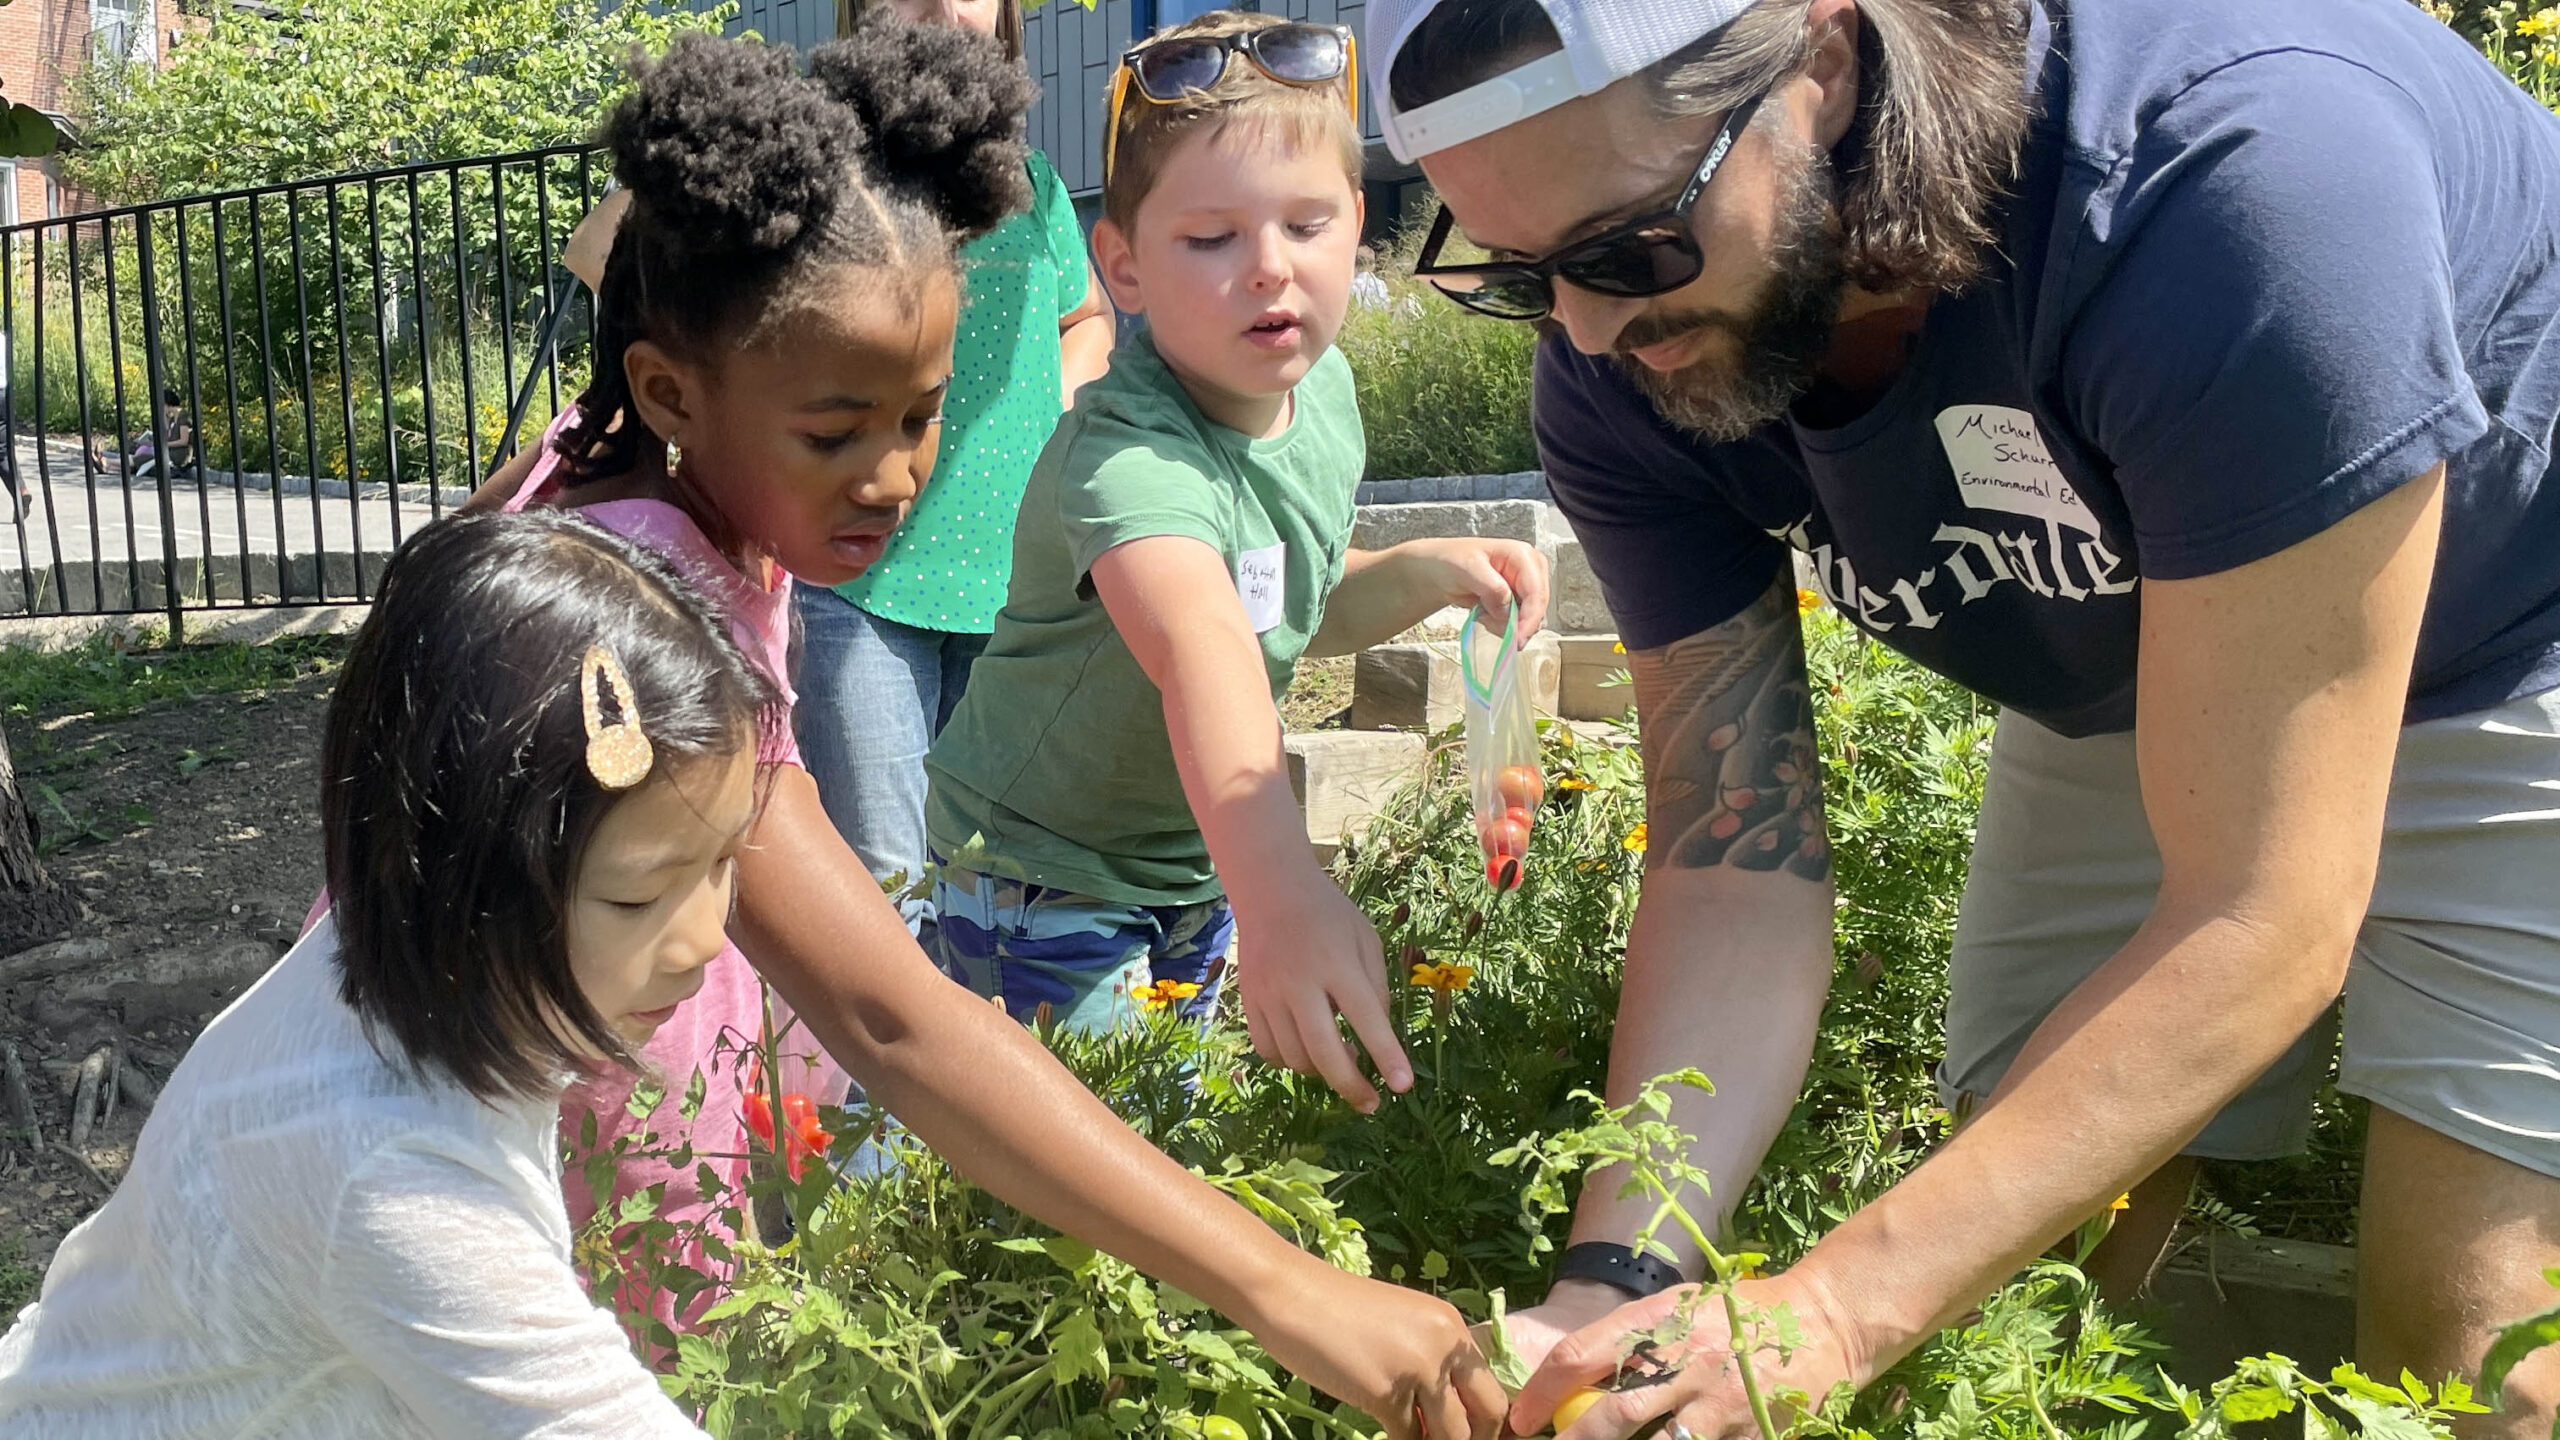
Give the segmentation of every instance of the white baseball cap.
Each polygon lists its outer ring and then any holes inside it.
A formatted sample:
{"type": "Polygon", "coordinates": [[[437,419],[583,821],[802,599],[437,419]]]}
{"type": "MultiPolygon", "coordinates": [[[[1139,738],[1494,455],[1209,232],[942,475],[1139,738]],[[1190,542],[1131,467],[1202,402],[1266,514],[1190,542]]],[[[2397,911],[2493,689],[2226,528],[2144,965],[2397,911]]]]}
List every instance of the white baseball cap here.
{"type": "Polygon", "coordinates": [[[1461,0],[1369,0],[1365,18],[1372,96],[1391,154],[1405,162],[1470,141],[1579,97],[1592,94],[1665,59],[1736,18],[1753,0],[1537,0],[1563,41],[1562,48],[1427,105],[1400,111],[1393,100],[1390,78],[1396,58],[1418,27],[1436,11],[1461,0]]]}

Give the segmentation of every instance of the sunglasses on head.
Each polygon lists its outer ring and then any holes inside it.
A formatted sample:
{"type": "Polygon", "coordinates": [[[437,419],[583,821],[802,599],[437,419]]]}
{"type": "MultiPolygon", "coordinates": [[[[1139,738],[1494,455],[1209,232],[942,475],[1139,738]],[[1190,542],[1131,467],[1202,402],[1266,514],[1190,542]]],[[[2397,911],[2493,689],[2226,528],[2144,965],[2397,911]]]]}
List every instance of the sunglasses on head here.
{"type": "Polygon", "coordinates": [[[1554,309],[1554,281],[1559,278],[1587,291],[1615,297],[1640,298],[1667,293],[1692,283],[1703,272],[1705,260],[1690,221],[1691,213],[1763,98],[1764,92],[1749,97],[1729,112],[1685,187],[1671,208],[1639,217],[1535,260],[1452,265],[1441,261],[1455,222],[1444,204],[1416,261],[1415,273],[1462,307],[1495,318],[1530,321],[1546,318],[1554,309]]]}
{"type": "Polygon", "coordinates": [[[1294,22],[1225,36],[1181,36],[1148,41],[1127,51],[1115,75],[1109,99],[1104,177],[1107,183],[1115,167],[1118,132],[1127,94],[1132,88],[1152,103],[1172,104],[1214,88],[1239,53],[1272,80],[1298,85],[1321,85],[1344,79],[1353,115],[1359,113],[1352,30],[1344,26],[1294,22]]]}

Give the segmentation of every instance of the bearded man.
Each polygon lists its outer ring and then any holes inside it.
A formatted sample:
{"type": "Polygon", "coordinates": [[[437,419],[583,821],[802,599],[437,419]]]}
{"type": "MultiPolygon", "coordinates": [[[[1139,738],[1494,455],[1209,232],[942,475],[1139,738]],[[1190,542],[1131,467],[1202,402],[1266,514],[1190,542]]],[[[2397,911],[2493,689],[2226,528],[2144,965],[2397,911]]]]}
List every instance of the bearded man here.
{"type": "MultiPolygon", "coordinates": [[[[1649,847],[1610,1065],[1612,1095],[1689,1064],[1720,1083],[1674,1112],[1729,1204],[1798,1096],[1831,970],[1833,893],[1790,550],[1850,623],[2003,707],[1954,954],[1943,1088],[1964,1125],[1924,1164],[1743,1300],[1792,1310],[1803,1344],[1757,1362],[1768,1384],[1817,1396],[1866,1382],[2122,1193],[2134,1201],[2095,1269],[2118,1292],[2148,1275],[2203,1157],[2251,1160],[2299,1150],[2332,1052],[2345,1090],[2373,1101],[2361,1213],[2357,1355],[2372,1373],[2474,1371],[2496,1324],[2548,1306],[2560,1234],[2560,484],[2547,482],[2560,395],[2560,123],[2407,0],[1370,0],[1368,57],[1390,146],[1420,164],[1446,204],[1417,269],[1468,307],[1541,325],[1534,421],[1550,481],[1597,571],[1630,653],[1647,767],[1649,847]]],[[[1675,1237],[1671,1262],[1626,1250],[1651,1207],[1587,1185],[1554,1289],[1514,1330],[1544,1365],[1512,1413],[1523,1434],[1619,1363],[1622,1336],[1665,1318],[1703,1263],[1675,1237]]],[[[1565,1432],[1571,1440],[1752,1431],[1718,1308],[1705,1309],[1666,1382],[1613,1394],[1565,1432]]],[[[2481,1437],[2550,1433],[2560,1355],[2521,1368],[2481,1437]]]]}

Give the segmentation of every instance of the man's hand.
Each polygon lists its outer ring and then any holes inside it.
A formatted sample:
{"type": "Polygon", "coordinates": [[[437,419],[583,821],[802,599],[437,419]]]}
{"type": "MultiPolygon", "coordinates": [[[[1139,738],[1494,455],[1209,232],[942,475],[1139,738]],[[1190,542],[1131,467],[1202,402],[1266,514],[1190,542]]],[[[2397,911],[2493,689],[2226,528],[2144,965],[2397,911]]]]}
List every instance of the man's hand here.
{"type": "MultiPolygon", "coordinates": [[[[1557,1343],[1510,1409],[1511,1430],[1524,1435],[1543,1431],[1559,1403],[1579,1389],[1606,1386],[1619,1375],[1633,1333],[1650,1331],[1685,1312],[1691,1328],[1685,1340],[1657,1348],[1653,1357],[1673,1374],[1660,1384],[1626,1385],[1591,1406],[1557,1440],[1622,1440],[1658,1417],[1671,1416],[1698,1440],[1758,1436],[1758,1424],[1733,1357],[1732,1331],[1724,1301],[1693,1286],[1683,1286],[1622,1306],[1557,1343]]],[[[1837,1385],[1870,1380],[1851,1345],[1852,1330],[1835,1322],[1836,1308],[1826,1291],[1791,1274],[1740,1283],[1734,1290],[1746,1332],[1763,1336],[1750,1355],[1758,1391],[1781,1427],[1789,1409],[1816,1407],[1837,1385]],[[1801,1341],[1782,1364],[1769,1338],[1775,1313],[1782,1306],[1794,1323],[1801,1341]]]]}
{"type": "Polygon", "coordinates": [[[1504,1315],[1504,1332],[1514,1352],[1533,1372],[1545,1363],[1551,1351],[1567,1337],[1599,1321],[1630,1301],[1627,1292],[1593,1281],[1567,1279],[1556,1283],[1541,1304],[1504,1315]]]}
{"type": "Polygon", "coordinates": [[[1379,938],[1367,917],[1310,862],[1266,891],[1237,886],[1234,900],[1242,942],[1237,975],[1252,1042],[1262,1058],[1300,1073],[1320,1075],[1361,1113],[1373,1113],[1380,1101],[1334,1021],[1337,1014],[1347,1021],[1390,1088],[1401,1093],[1412,1085],[1411,1065],[1396,1038],[1389,1013],[1391,992],[1379,938]]]}

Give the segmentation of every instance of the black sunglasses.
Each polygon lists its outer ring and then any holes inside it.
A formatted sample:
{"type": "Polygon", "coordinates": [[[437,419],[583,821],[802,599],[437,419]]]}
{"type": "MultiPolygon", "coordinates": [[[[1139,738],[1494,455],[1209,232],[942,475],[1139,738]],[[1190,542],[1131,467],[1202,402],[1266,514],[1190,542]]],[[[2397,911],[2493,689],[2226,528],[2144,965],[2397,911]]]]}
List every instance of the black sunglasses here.
{"type": "Polygon", "coordinates": [[[1177,103],[1189,92],[1210,90],[1221,79],[1233,55],[1240,53],[1274,79],[1295,84],[1323,84],[1346,74],[1352,34],[1346,27],[1305,23],[1292,23],[1218,37],[1180,37],[1150,41],[1133,48],[1123,57],[1143,94],[1159,103],[1177,103]]]}
{"type": "Polygon", "coordinates": [[[1459,305],[1490,317],[1527,321],[1546,318],[1554,308],[1553,280],[1560,278],[1586,290],[1617,297],[1642,298],[1674,291],[1696,280],[1704,269],[1704,256],[1690,224],[1691,213],[1765,95],[1765,90],[1736,105],[1718,128],[1712,142],[1672,207],[1629,221],[1537,260],[1472,264],[1445,264],[1440,261],[1455,222],[1444,204],[1418,257],[1414,272],[1459,305]]]}
{"type": "Polygon", "coordinates": [[[1158,104],[1176,104],[1192,93],[1208,92],[1222,79],[1233,56],[1240,53],[1270,78],[1288,84],[1319,85],[1347,78],[1351,113],[1358,114],[1357,79],[1352,60],[1353,34],[1346,26],[1294,22],[1219,37],[1175,37],[1148,41],[1126,52],[1114,76],[1107,108],[1104,170],[1106,182],[1115,166],[1121,116],[1131,82],[1143,97],[1158,104]]]}

